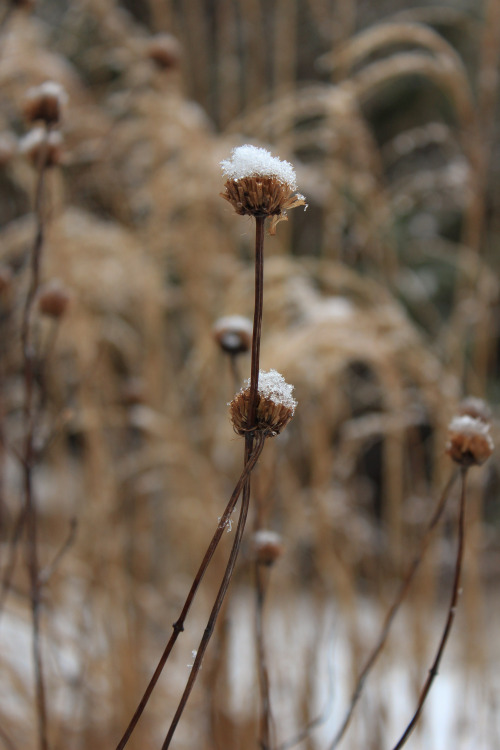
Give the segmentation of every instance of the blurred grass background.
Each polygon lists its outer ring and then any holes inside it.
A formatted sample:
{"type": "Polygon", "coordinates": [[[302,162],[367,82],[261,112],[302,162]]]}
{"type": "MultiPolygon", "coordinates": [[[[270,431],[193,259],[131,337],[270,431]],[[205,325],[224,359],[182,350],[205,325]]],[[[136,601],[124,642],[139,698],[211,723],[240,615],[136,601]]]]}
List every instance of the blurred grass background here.
{"type": "MultiPolygon", "coordinates": [[[[67,88],[63,165],[48,175],[43,280],[58,278],[72,291],[70,310],[58,325],[40,317],[37,337],[45,358],[40,434],[55,433],[35,472],[42,566],[51,564],[76,517],[77,535],[44,589],[44,641],[48,676],[50,731],[53,748],[114,747],[148,680],[239,471],[243,450],[226,417],[234,386],[228,362],[213,340],[212,327],[220,315],[253,313],[252,222],[236,216],[221,198],[220,160],[236,145],[252,141],[293,162],[309,210],[295,211],[267,242],[262,367],[278,369],[294,385],[299,407],[287,431],[265,450],[253,487],[269,527],[281,533],[286,551],[272,575],[266,632],[273,654],[278,736],[283,742],[318,712],[328,696],[335,710],[354,680],[399,575],[409,561],[451,467],[444,453],[447,424],[462,396],[470,394],[498,403],[499,128],[498,107],[499,1],[428,3],[326,0],[156,0],[122,3],[98,0],[40,0],[30,13],[16,7],[0,31],[0,193],[1,311],[0,565],[6,570],[23,491],[16,447],[21,437],[22,383],[20,324],[34,230],[32,204],[35,175],[15,146],[26,130],[21,103],[28,87],[53,79],[67,88]],[[159,32],[173,34],[170,60],[153,53],[159,32]],[[341,687],[325,698],[328,669],[341,687]],[[343,647],[329,669],[333,641],[343,647]]],[[[460,667],[472,716],[455,704],[448,747],[496,748],[498,688],[487,667],[499,645],[489,637],[499,565],[498,459],[472,474],[466,568],[460,618],[462,636],[442,670],[460,667]],[[479,735],[466,733],[480,713],[485,712],[479,735]]],[[[252,669],[251,633],[244,639],[251,586],[247,555],[239,567],[226,610],[176,746],[255,748],[257,694],[252,669]]],[[[345,747],[387,748],[407,719],[383,684],[395,663],[405,665],[409,696],[416,696],[434,649],[434,621],[447,590],[453,555],[455,504],[416,583],[403,627],[345,747]]],[[[1,667],[0,743],[7,748],[35,748],[26,570],[19,548],[13,582],[0,619],[1,667]]],[[[160,747],[203,620],[222,572],[223,555],[216,556],[170,678],[166,677],[129,747],[160,747]]],[[[409,747],[441,748],[425,723],[409,747]]],[[[305,747],[328,747],[328,733],[308,737],[305,747]]],[[[249,360],[239,361],[241,378],[248,376],[249,360]]]]}

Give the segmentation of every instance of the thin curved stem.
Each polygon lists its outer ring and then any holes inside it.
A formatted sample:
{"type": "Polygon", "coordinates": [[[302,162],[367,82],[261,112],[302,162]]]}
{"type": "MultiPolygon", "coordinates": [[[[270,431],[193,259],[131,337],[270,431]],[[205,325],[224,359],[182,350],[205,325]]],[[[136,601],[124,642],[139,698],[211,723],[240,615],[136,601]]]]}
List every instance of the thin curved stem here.
{"type": "Polygon", "coordinates": [[[270,686],[268,665],[264,639],[263,613],[266,590],[266,582],[264,579],[264,572],[260,563],[256,560],[255,565],[255,584],[256,600],[255,623],[258,663],[258,671],[261,702],[260,731],[260,736],[259,743],[262,750],[270,750],[272,743],[272,735],[273,721],[270,696],[270,686]]]}
{"type": "MultiPolygon", "coordinates": [[[[233,544],[227,566],[206,627],[198,648],[188,681],[162,747],[162,750],[167,750],[170,744],[191,692],[201,667],[202,661],[214,629],[216,621],[230,582],[239,551],[248,513],[250,495],[247,489],[249,483],[247,478],[243,492],[240,514],[233,544]]],[[[256,438],[257,450],[263,446],[265,439],[262,435],[256,438]]]]}
{"type": "Polygon", "coordinates": [[[457,472],[453,472],[440,497],[420,544],[420,548],[401,583],[398,593],[385,618],[378,641],[369,656],[359,676],[351,697],[350,703],[343,721],[333,740],[329,746],[328,750],[335,750],[344,736],[350,723],[355,708],[361,696],[367,678],[384,647],[388,637],[392,624],[401,605],[404,600],[429,544],[431,536],[443,513],[448,497],[457,477],[457,472]]]}
{"type": "Polygon", "coordinates": [[[41,151],[35,195],[34,209],[36,218],[36,232],[30,260],[30,283],[23,311],[21,329],[21,339],[24,363],[24,415],[25,431],[22,461],[23,469],[25,510],[27,533],[27,564],[29,573],[33,634],[32,644],[38,726],[38,745],[41,750],[48,750],[46,697],[40,634],[40,623],[41,587],[39,577],[38,542],[38,517],[34,494],[33,473],[36,457],[34,442],[35,434],[36,409],[34,403],[36,356],[35,347],[32,340],[32,327],[31,320],[35,301],[40,281],[40,271],[45,231],[43,212],[44,182],[47,157],[47,146],[41,151]]]}
{"type": "Polygon", "coordinates": [[[392,750],[400,750],[407,742],[419,718],[433,682],[438,673],[438,669],[452,626],[455,617],[456,607],[460,593],[460,584],[463,555],[465,543],[465,512],[467,468],[463,468],[461,472],[461,490],[458,529],[458,544],[452,592],[445,625],[437,651],[420,695],[416,711],[400,739],[392,750]]]}
{"type": "Polygon", "coordinates": [[[224,512],[220,519],[217,529],[208,547],[191,587],[179,617],[173,625],[173,631],[153,675],[137,708],[132,718],[115,750],[123,750],[143,713],[177,639],[179,635],[184,629],[184,624],[200,584],[217,547],[244,486],[263,449],[264,441],[257,444],[242,472],[224,512]]]}

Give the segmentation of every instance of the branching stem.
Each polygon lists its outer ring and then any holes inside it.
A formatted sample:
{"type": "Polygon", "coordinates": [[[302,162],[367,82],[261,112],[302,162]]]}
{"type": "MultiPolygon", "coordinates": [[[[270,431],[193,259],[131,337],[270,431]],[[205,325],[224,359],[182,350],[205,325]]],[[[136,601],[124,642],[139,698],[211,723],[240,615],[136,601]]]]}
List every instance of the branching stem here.
{"type": "Polygon", "coordinates": [[[451,629],[455,616],[456,608],[460,592],[460,584],[465,538],[465,512],[467,468],[462,468],[461,475],[461,487],[458,529],[458,544],[452,592],[445,625],[435,657],[420,695],[416,711],[402,736],[392,750],[399,750],[404,746],[409,738],[419,718],[433,682],[438,673],[439,666],[451,629]]]}

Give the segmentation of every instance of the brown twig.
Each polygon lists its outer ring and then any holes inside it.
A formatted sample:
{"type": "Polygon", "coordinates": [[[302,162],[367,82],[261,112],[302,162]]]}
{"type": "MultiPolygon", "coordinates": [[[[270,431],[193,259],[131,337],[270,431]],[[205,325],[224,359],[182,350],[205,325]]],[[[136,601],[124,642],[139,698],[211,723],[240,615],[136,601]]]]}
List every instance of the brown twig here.
{"type": "Polygon", "coordinates": [[[465,538],[465,512],[467,467],[461,469],[461,488],[458,530],[458,544],[452,592],[445,625],[437,651],[420,695],[416,711],[400,739],[392,750],[400,750],[407,742],[419,718],[433,682],[438,673],[439,666],[451,629],[454,619],[458,600],[460,593],[460,584],[465,538]]]}
{"type": "Polygon", "coordinates": [[[343,721],[333,740],[329,746],[329,750],[335,750],[344,736],[350,723],[355,708],[360,698],[366,681],[386,643],[392,624],[407,593],[424,555],[430,541],[431,536],[443,513],[448,497],[457,477],[457,472],[453,472],[440,497],[420,544],[418,553],[408,570],[404,578],[394,601],[386,615],[378,641],[369,656],[359,676],[351,698],[350,703],[343,721]]]}
{"type": "MultiPolygon", "coordinates": [[[[243,486],[240,515],[233,545],[226,569],[206,628],[198,649],[196,657],[186,686],[162,747],[162,750],[166,750],[169,746],[200,669],[202,660],[212,634],[218,614],[229,585],[237,558],[246,521],[250,500],[250,474],[249,472],[243,486]]],[[[251,369],[248,414],[248,424],[251,428],[255,425],[258,396],[258,389],[260,358],[260,348],[263,310],[264,248],[264,231],[265,215],[255,216],[256,224],[255,255],[255,296],[251,355],[251,369]]],[[[250,432],[245,436],[244,467],[248,465],[254,452],[254,443],[256,439],[261,451],[265,441],[265,436],[250,432]]]]}
{"type": "MultiPolygon", "coordinates": [[[[202,661],[214,629],[216,621],[230,582],[240,547],[249,507],[249,493],[244,490],[249,486],[247,478],[243,491],[240,514],[233,544],[221,585],[218,592],[206,627],[198,648],[188,681],[162,747],[162,750],[166,750],[169,746],[201,667],[202,661]]],[[[261,435],[257,439],[257,450],[264,445],[265,437],[261,435]]]]}
{"type": "Polygon", "coordinates": [[[262,750],[269,750],[272,746],[272,738],[273,720],[271,707],[269,674],[267,656],[264,639],[263,615],[266,590],[266,582],[264,579],[265,571],[262,570],[262,566],[257,560],[254,565],[255,579],[256,607],[255,614],[255,624],[257,651],[257,658],[259,682],[261,701],[260,731],[259,744],[262,750]]]}
{"type": "Polygon", "coordinates": [[[32,339],[32,325],[31,321],[36,295],[39,287],[41,261],[45,230],[43,212],[44,182],[48,149],[41,149],[35,197],[34,209],[36,218],[36,233],[30,261],[30,283],[23,311],[21,332],[21,336],[24,364],[24,410],[25,432],[23,452],[24,495],[27,532],[27,562],[29,573],[33,631],[32,649],[33,653],[38,727],[38,742],[40,750],[48,750],[46,697],[40,636],[40,614],[41,592],[39,577],[38,544],[38,520],[33,487],[33,471],[36,459],[35,442],[35,414],[34,395],[36,355],[32,339]]]}
{"type": "Polygon", "coordinates": [[[26,506],[20,508],[15,521],[11,537],[9,541],[8,559],[4,571],[0,588],[0,616],[2,614],[5,602],[11,586],[12,577],[15,569],[18,545],[22,535],[26,519],[26,506]]]}
{"type": "Polygon", "coordinates": [[[179,635],[184,629],[184,623],[192,604],[197,591],[229,520],[248,477],[255,466],[262,451],[263,441],[257,444],[242,472],[210,543],[196,575],[179,617],[173,625],[173,632],[168,642],[152,677],[140,702],[123,736],[117,746],[116,750],[123,750],[136,726],[148,702],[152,692],[157,682],[179,635]]]}

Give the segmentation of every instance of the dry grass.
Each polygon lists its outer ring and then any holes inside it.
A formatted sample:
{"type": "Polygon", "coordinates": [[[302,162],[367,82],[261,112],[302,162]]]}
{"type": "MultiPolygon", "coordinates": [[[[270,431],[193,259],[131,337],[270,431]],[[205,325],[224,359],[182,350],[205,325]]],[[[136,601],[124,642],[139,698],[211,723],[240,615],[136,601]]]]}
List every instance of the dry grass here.
{"type": "MultiPolygon", "coordinates": [[[[286,549],[270,580],[268,610],[279,740],[285,740],[317,713],[326,696],[315,696],[315,674],[322,674],[334,633],[345,633],[343,684],[351,684],[369,643],[374,619],[363,615],[367,600],[380,616],[404,564],[413,554],[433,503],[451,470],[444,449],[446,426],[461,396],[468,392],[497,401],[498,203],[493,187],[498,176],[496,96],[500,2],[484,2],[484,23],[451,9],[406,10],[393,19],[356,16],[354,2],[318,0],[276,0],[265,14],[261,3],[152,2],[144,6],[148,30],[114,3],[86,0],[61,11],[43,1],[34,16],[15,12],[0,36],[0,131],[19,138],[25,131],[20,108],[26,88],[51,78],[68,90],[64,165],[48,175],[43,280],[58,277],[72,292],[71,306],[59,325],[40,319],[38,332],[44,367],[40,433],[54,436],[35,471],[42,569],[54,559],[77,518],[77,534],[44,588],[43,624],[52,748],[113,747],[133,711],[240,470],[241,442],[232,432],[225,406],[235,393],[230,366],[211,338],[214,321],[224,314],[252,315],[252,226],[222,202],[219,163],[238,142],[263,143],[294,163],[309,211],[291,217],[267,243],[262,367],[278,369],[295,386],[299,407],[293,422],[263,455],[255,481],[255,498],[269,526],[281,533],[286,549]],[[185,47],[180,70],[160,70],[145,56],[151,31],[174,32],[185,47]]],[[[34,227],[31,212],[35,175],[19,153],[0,159],[0,267],[13,277],[1,295],[0,564],[4,572],[10,561],[9,542],[23,500],[17,449],[22,433],[22,366],[20,327],[34,227]]],[[[235,648],[253,649],[237,638],[251,583],[249,555],[241,563],[223,621],[178,736],[178,747],[255,748],[256,702],[250,665],[237,672],[235,648]]],[[[462,623],[466,635],[452,662],[480,672],[496,646],[485,639],[483,581],[497,576],[497,461],[472,476],[462,623]]],[[[31,685],[27,577],[20,547],[11,588],[0,618],[1,663],[0,747],[36,747],[31,685]]],[[[392,656],[403,650],[414,693],[429,662],[429,628],[450,570],[452,503],[442,536],[423,567],[392,656]]],[[[224,562],[220,553],[209,572],[169,680],[164,679],[130,748],[159,747],[197,641],[195,625],[209,608],[224,562]]],[[[386,747],[394,740],[390,707],[375,687],[385,683],[382,670],[354,728],[353,746],[386,747]]],[[[315,744],[309,737],[307,747],[327,748],[334,727],[315,744]]],[[[494,748],[497,726],[480,747],[494,748]]],[[[239,364],[242,380],[250,366],[244,355],[239,364]]],[[[488,673],[482,706],[491,698],[488,673]]]]}

